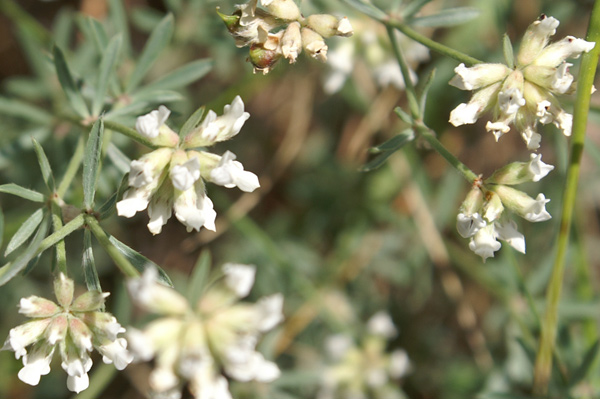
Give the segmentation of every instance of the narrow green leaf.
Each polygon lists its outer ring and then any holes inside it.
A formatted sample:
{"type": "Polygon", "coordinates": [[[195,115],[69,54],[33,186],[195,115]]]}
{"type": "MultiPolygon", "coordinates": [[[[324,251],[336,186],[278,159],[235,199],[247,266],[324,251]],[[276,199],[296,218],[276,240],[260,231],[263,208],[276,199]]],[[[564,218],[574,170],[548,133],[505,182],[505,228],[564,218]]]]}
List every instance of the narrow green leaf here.
{"type": "Polygon", "coordinates": [[[32,140],[42,174],[43,179],[46,185],[50,192],[54,192],[55,186],[54,179],[50,165],[47,157],[43,149],[39,143],[34,137],[32,140]]]}
{"type": "Polygon", "coordinates": [[[413,26],[430,27],[448,27],[462,24],[478,17],[481,12],[477,9],[469,7],[458,7],[456,8],[451,8],[440,11],[439,13],[425,16],[412,18],[408,23],[413,26]]]}
{"type": "Polygon", "coordinates": [[[159,280],[168,285],[172,287],[173,285],[170,279],[164,270],[155,263],[150,260],[138,252],[129,247],[125,244],[121,242],[111,235],[108,239],[127,259],[135,269],[142,273],[149,267],[155,267],[158,271],[158,276],[159,280]]]}
{"type": "Polygon", "coordinates": [[[92,115],[99,116],[104,103],[109,81],[113,78],[113,74],[121,45],[122,41],[122,37],[119,35],[112,38],[108,46],[102,57],[96,81],[96,89],[92,104],[92,115]]]}
{"type": "Polygon", "coordinates": [[[0,185],[0,192],[15,195],[28,200],[35,202],[44,202],[45,198],[44,195],[36,191],[29,189],[23,187],[13,183],[7,183],[9,184],[0,185]]]}
{"type": "Polygon", "coordinates": [[[175,89],[187,86],[189,84],[203,77],[211,70],[213,63],[211,59],[201,59],[187,64],[144,86],[138,93],[143,92],[168,89],[169,90],[175,89]]]}
{"type": "Polygon", "coordinates": [[[193,130],[199,125],[204,115],[206,107],[202,106],[196,110],[185,122],[181,128],[179,132],[180,137],[184,137],[193,130]]]}
{"type": "Polygon", "coordinates": [[[0,209],[0,248],[1,248],[3,243],[4,229],[4,216],[1,206],[0,209]]]}
{"type": "Polygon", "coordinates": [[[386,152],[384,152],[379,154],[366,164],[360,168],[359,169],[360,172],[369,172],[378,168],[382,166],[385,162],[394,152],[390,151],[386,152]]]}
{"type": "Polygon", "coordinates": [[[89,111],[79,89],[76,85],[62,52],[56,45],[53,50],[56,72],[60,83],[66,95],[69,102],[75,111],[80,117],[85,118],[89,117],[89,111]]]}
{"type": "Polygon", "coordinates": [[[597,339],[596,341],[587,352],[585,355],[581,365],[575,370],[570,381],[569,382],[571,386],[575,386],[585,378],[589,373],[591,369],[598,354],[600,347],[600,343],[597,339]]]}
{"type": "Polygon", "coordinates": [[[4,256],[7,256],[22,245],[34,232],[39,225],[42,221],[44,214],[43,209],[39,209],[26,219],[26,220],[19,228],[8,243],[4,256]]]}
{"type": "Polygon", "coordinates": [[[412,126],[414,123],[413,117],[401,108],[396,106],[395,111],[396,115],[404,122],[412,126]]]}
{"type": "Polygon", "coordinates": [[[50,218],[46,217],[41,224],[36,234],[29,245],[28,248],[15,259],[0,268],[0,286],[11,280],[14,276],[23,270],[34,257],[40,254],[39,250],[46,235],[50,224],[50,218]]]}
{"type": "Polygon", "coordinates": [[[187,297],[192,304],[196,303],[202,295],[207,286],[208,279],[211,265],[211,255],[209,251],[205,249],[201,254],[192,272],[187,289],[187,297]]]}
{"type": "Polygon", "coordinates": [[[344,2],[359,11],[377,20],[381,20],[387,17],[386,13],[381,10],[375,6],[368,0],[344,0],[344,2]]]}
{"type": "Polygon", "coordinates": [[[86,17],[87,22],[91,29],[94,39],[99,46],[101,54],[107,47],[109,42],[108,36],[105,29],[101,22],[94,18],[86,17]]]}
{"type": "Polygon", "coordinates": [[[143,102],[146,104],[162,104],[170,102],[179,101],[183,100],[184,98],[178,91],[160,89],[158,90],[146,91],[146,90],[135,93],[130,96],[130,100],[132,101],[132,105],[138,102],[143,102]]]}
{"type": "Polygon", "coordinates": [[[398,150],[408,142],[415,138],[412,129],[407,129],[383,143],[377,146],[370,149],[370,152],[375,154],[383,152],[394,151],[398,150]]]}
{"type": "Polygon", "coordinates": [[[110,143],[107,148],[106,154],[118,170],[124,174],[128,173],[130,169],[131,159],[126,156],[121,150],[112,143],[110,143]]]}
{"type": "Polygon", "coordinates": [[[503,37],[503,51],[505,60],[509,68],[513,69],[515,65],[514,64],[514,60],[513,47],[510,39],[508,35],[505,33],[503,37]]]}
{"type": "Polygon", "coordinates": [[[70,41],[73,36],[73,29],[74,13],[72,9],[68,8],[61,8],[58,12],[52,27],[53,35],[56,44],[62,48],[66,48],[70,45],[70,41]]]}
{"type": "Polygon", "coordinates": [[[128,180],[128,176],[129,175],[125,174],[122,179],[119,187],[117,191],[111,195],[111,197],[103,204],[98,208],[98,212],[100,215],[98,220],[104,220],[113,215],[115,209],[115,205],[118,199],[122,197],[123,192],[129,187],[128,180]]]}
{"type": "Polygon", "coordinates": [[[22,118],[26,120],[44,125],[50,124],[53,120],[53,116],[45,110],[24,102],[10,98],[0,97],[0,113],[9,116],[22,118]]]}
{"type": "Polygon", "coordinates": [[[413,0],[404,7],[403,7],[402,11],[402,15],[405,20],[411,18],[419,12],[423,6],[432,1],[433,0],[413,0]]]}
{"type": "Polygon", "coordinates": [[[39,263],[40,257],[41,259],[41,254],[40,254],[36,256],[35,256],[30,260],[28,261],[26,266],[25,267],[22,272],[23,277],[24,276],[31,272],[39,263]]]}
{"type": "Polygon", "coordinates": [[[129,29],[129,25],[127,19],[127,14],[125,10],[124,5],[122,0],[109,0],[109,11],[111,16],[110,20],[114,23],[116,28],[115,30],[121,34],[123,38],[123,51],[125,55],[129,56],[131,53],[131,41],[129,29]]]}
{"type": "Polygon", "coordinates": [[[421,115],[425,115],[425,110],[427,102],[427,96],[428,92],[432,85],[435,77],[436,71],[434,67],[428,75],[426,79],[421,79],[418,86],[419,86],[418,90],[419,94],[419,104],[421,115]]]}
{"type": "Polygon", "coordinates": [[[131,75],[127,87],[127,91],[130,92],[138,86],[148,71],[152,66],[160,54],[160,53],[167,45],[170,42],[173,31],[173,17],[170,13],[158,24],[151,34],[131,75]]]}
{"type": "Polygon", "coordinates": [[[86,147],[83,163],[83,182],[84,204],[87,209],[92,209],[99,173],[99,167],[101,158],[102,144],[104,125],[102,119],[98,119],[94,124],[90,133],[86,147]]]}
{"type": "Polygon", "coordinates": [[[84,276],[87,288],[90,291],[102,291],[98,275],[95,264],[93,253],[91,237],[91,233],[89,229],[84,229],[84,238],[83,249],[82,264],[84,276]]]}

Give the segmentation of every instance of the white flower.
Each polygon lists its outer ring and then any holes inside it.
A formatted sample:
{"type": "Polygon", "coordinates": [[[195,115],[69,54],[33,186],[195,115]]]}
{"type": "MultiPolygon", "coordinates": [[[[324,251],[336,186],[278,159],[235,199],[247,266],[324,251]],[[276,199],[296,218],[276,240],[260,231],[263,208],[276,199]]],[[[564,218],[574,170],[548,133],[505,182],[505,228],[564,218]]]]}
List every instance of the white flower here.
{"type": "Polygon", "coordinates": [[[50,373],[50,365],[54,352],[58,347],[62,359],[61,366],[68,373],[67,388],[72,391],[78,393],[87,388],[89,384],[88,372],[92,366],[92,361],[88,353],[95,348],[106,356],[110,353],[120,369],[125,368],[133,358],[126,350],[126,344],[123,338],[117,338],[117,334],[125,331],[111,314],[100,311],[108,294],[90,290],[73,300],[74,282],[61,273],[54,283],[54,289],[58,304],[43,298],[32,296],[21,300],[20,307],[23,313],[35,319],[11,330],[3,349],[13,349],[17,358],[22,357],[23,367],[18,374],[19,379],[30,385],[37,385],[42,375],[50,373]],[[122,346],[120,352],[112,349],[116,341],[122,346]]]}
{"type": "Polygon", "coordinates": [[[383,311],[379,311],[371,317],[367,323],[367,328],[370,333],[375,335],[379,335],[385,338],[392,338],[396,336],[398,332],[389,314],[383,311]]]}
{"type": "Polygon", "coordinates": [[[136,130],[141,134],[149,138],[154,138],[158,136],[160,127],[164,124],[170,115],[170,111],[166,107],[161,105],[158,109],[151,112],[145,115],[138,117],[136,121],[136,130]]]}
{"type": "Polygon", "coordinates": [[[405,350],[394,350],[390,356],[389,371],[391,378],[401,378],[409,372],[410,368],[410,361],[408,355],[405,350]]]}
{"type": "Polygon", "coordinates": [[[521,253],[525,253],[525,240],[523,235],[517,231],[516,224],[514,221],[511,220],[504,223],[499,222],[495,222],[495,231],[499,239],[505,241],[512,247],[521,253]]]}
{"type": "Polygon", "coordinates": [[[256,324],[258,331],[265,332],[273,328],[283,320],[283,295],[279,293],[280,294],[274,294],[270,296],[261,298],[255,306],[256,312],[256,324]]]}
{"type": "Polygon", "coordinates": [[[530,156],[531,160],[529,163],[528,170],[529,173],[533,182],[537,182],[547,175],[551,171],[555,168],[553,165],[546,164],[541,160],[542,156],[541,154],[533,154],[533,152],[530,156]]]}
{"type": "Polygon", "coordinates": [[[222,269],[225,274],[225,284],[235,293],[237,297],[242,298],[248,295],[254,283],[256,270],[254,266],[239,264],[227,263],[222,266],[222,269]]]}
{"type": "Polygon", "coordinates": [[[114,363],[116,370],[123,370],[128,364],[132,362],[134,357],[132,353],[127,350],[127,342],[125,338],[118,338],[113,341],[101,346],[98,348],[99,352],[103,355],[103,362],[107,364],[114,363]]]}
{"type": "Polygon", "coordinates": [[[543,193],[539,193],[536,199],[524,205],[524,209],[523,211],[524,215],[523,217],[529,221],[534,222],[538,222],[545,221],[551,219],[551,215],[546,211],[545,206],[546,203],[550,202],[550,199],[546,199],[543,193]]]}
{"type": "Polygon", "coordinates": [[[200,165],[199,161],[197,157],[192,157],[185,162],[181,164],[173,165],[170,171],[170,178],[172,182],[174,187],[178,190],[183,191],[190,189],[193,185],[200,177],[200,165]]]}
{"type": "Polygon", "coordinates": [[[469,244],[469,248],[478,255],[481,256],[484,262],[488,258],[494,256],[494,252],[498,251],[502,245],[496,240],[497,236],[495,229],[494,224],[490,224],[485,227],[479,230],[471,239],[469,244]]]}
{"type": "Polygon", "coordinates": [[[216,214],[214,210],[212,201],[204,192],[203,188],[198,183],[194,187],[182,192],[176,192],[176,196],[174,202],[174,209],[176,218],[186,226],[188,232],[194,230],[199,231],[203,226],[209,230],[214,231],[216,230],[215,224],[216,214]]]}
{"type": "Polygon", "coordinates": [[[244,104],[240,96],[236,96],[230,105],[225,105],[223,115],[218,117],[214,112],[208,114],[204,122],[203,128],[201,131],[201,135],[207,144],[204,145],[227,140],[238,134],[245,122],[250,117],[249,113],[244,111],[244,104]]]}
{"type": "Polygon", "coordinates": [[[340,360],[348,351],[353,345],[353,341],[351,337],[347,335],[343,334],[338,334],[327,337],[325,341],[325,348],[328,354],[332,359],[336,360],[340,360]]]}
{"type": "Polygon", "coordinates": [[[457,216],[457,229],[460,235],[465,238],[468,238],[474,235],[481,228],[485,227],[486,223],[484,219],[477,212],[471,215],[466,214],[461,212],[457,216]]]}
{"type": "Polygon", "coordinates": [[[253,172],[244,171],[243,165],[239,162],[235,161],[236,155],[229,151],[226,151],[223,155],[219,163],[210,173],[210,179],[213,183],[224,186],[228,188],[237,187],[243,191],[247,192],[251,192],[260,186],[257,176],[253,172]]]}

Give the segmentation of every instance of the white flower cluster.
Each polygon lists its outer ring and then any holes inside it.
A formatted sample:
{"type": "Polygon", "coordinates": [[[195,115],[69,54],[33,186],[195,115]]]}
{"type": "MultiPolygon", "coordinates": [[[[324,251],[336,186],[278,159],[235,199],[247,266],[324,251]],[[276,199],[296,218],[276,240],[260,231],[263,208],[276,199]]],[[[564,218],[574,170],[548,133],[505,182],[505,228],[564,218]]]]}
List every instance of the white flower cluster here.
{"type": "Polygon", "coordinates": [[[368,333],[363,340],[361,346],[357,346],[351,337],[342,333],[329,337],[326,342],[326,350],[333,363],[323,372],[322,386],[316,399],[352,398],[357,399],[366,399],[370,397],[377,397],[393,399],[403,397],[393,381],[403,377],[410,371],[410,363],[407,353],[403,350],[398,349],[388,354],[386,350],[387,341],[397,335],[397,330],[388,314],[384,312],[377,312],[367,323],[368,333]]]}
{"type": "Polygon", "coordinates": [[[328,46],[323,39],[335,36],[349,37],[354,33],[352,27],[347,17],[340,19],[332,15],[326,14],[315,14],[304,18],[294,0],[259,0],[264,9],[257,8],[258,0],[250,0],[247,4],[237,5],[237,11],[232,15],[219,14],[234,38],[238,47],[250,46],[249,59],[254,66],[254,72],[260,71],[264,74],[268,73],[281,58],[287,58],[291,63],[295,63],[298,56],[303,50],[310,56],[323,62],[327,60],[328,46]]]}
{"type": "Polygon", "coordinates": [[[517,231],[516,224],[503,212],[505,207],[510,209],[521,217],[531,222],[540,222],[548,220],[552,217],[545,209],[545,204],[550,201],[541,193],[534,199],[523,192],[508,186],[530,181],[537,182],[555,168],[542,162],[540,154],[531,154],[530,162],[520,162],[512,163],[498,170],[485,182],[477,181],[465,199],[457,216],[457,229],[460,235],[465,238],[472,238],[468,247],[485,261],[489,257],[493,257],[495,252],[499,250],[501,246],[499,239],[504,241],[521,253],[525,253],[525,240],[523,235],[517,231]]]}
{"type": "Polygon", "coordinates": [[[550,38],[556,31],[560,21],[542,14],[539,18],[528,27],[515,60],[514,68],[501,64],[478,64],[468,68],[462,63],[455,69],[456,75],[449,83],[462,90],[475,90],[470,102],[461,104],[451,112],[450,121],[454,126],[474,123],[485,111],[491,111],[494,119],[486,124],[486,130],[493,133],[497,141],[503,134],[510,131],[511,123],[517,128],[529,149],[538,149],[542,136],[535,131],[538,122],[543,124],[554,123],[567,137],[571,134],[572,116],[562,108],[556,96],[575,91],[574,77],[568,72],[571,64],[565,61],[570,58],[578,58],[581,53],[589,52],[596,44],[570,36],[552,44],[548,44],[550,38]]]}
{"type": "MultiPolygon", "coordinates": [[[[328,52],[327,64],[331,68],[324,81],[324,89],[326,93],[331,94],[340,90],[351,74],[357,64],[363,62],[369,69],[376,84],[381,87],[393,86],[400,90],[405,89],[405,83],[398,62],[394,57],[392,50],[389,46],[386,32],[382,25],[369,19],[360,21],[354,24],[355,33],[350,40],[336,41],[337,45],[328,52]]],[[[409,65],[413,67],[429,59],[429,52],[428,48],[396,32],[396,38],[409,65]]],[[[416,83],[417,75],[410,69],[412,83],[416,83]]]]}
{"type": "Polygon", "coordinates": [[[116,206],[118,215],[130,218],[147,207],[150,220],[147,227],[152,234],[158,234],[171,216],[173,209],[178,220],[186,226],[188,231],[194,230],[199,231],[201,226],[214,231],[216,214],[211,200],[206,194],[204,180],[230,188],[236,186],[245,192],[251,192],[260,186],[256,175],[245,170],[234,154],[228,151],[221,156],[193,148],[210,146],[218,142],[227,140],[238,134],[249,115],[244,109],[244,105],[240,97],[236,96],[231,105],[226,105],[222,116],[217,116],[215,112],[209,111],[200,125],[185,136],[181,138],[165,124],[170,112],[166,107],[162,106],[158,109],[138,118],[136,124],[136,131],[161,147],[131,162],[129,176],[129,188],[116,206]]]}
{"type": "Polygon", "coordinates": [[[54,352],[58,349],[62,359],[61,366],[68,373],[67,386],[70,391],[79,393],[89,386],[88,372],[93,365],[89,354],[94,348],[101,354],[104,362],[108,364],[113,363],[118,370],[122,370],[133,360],[133,356],[127,349],[127,341],[117,335],[126,331],[111,314],[101,311],[105,299],[109,294],[96,291],[88,291],[73,301],[74,282],[61,273],[54,283],[54,289],[58,303],[36,296],[32,296],[20,299],[19,312],[33,320],[12,329],[2,349],[14,351],[17,359],[22,357],[23,367],[18,374],[18,378],[29,385],[37,385],[42,375],[47,375],[50,371],[50,365],[54,352]]]}
{"type": "Polygon", "coordinates": [[[254,283],[255,269],[252,265],[226,264],[222,267],[223,278],[209,288],[193,307],[176,291],[156,282],[156,269],[147,269],[142,278],[128,281],[128,286],[132,299],[143,309],[163,316],[150,322],[143,331],[129,329],[128,334],[131,349],[138,361],[154,360],[155,367],[148,378],[154,397],[180,399],[182,386],[188,381],[190,390],[196,399],[231,399],[227,378],[221,374],[221,368],[227,376],[235,380],[244,382],[248,381],[269,382],[279,377],[280,371],[276,364],[265,359],[255,348],[261,334],[273,329],[283,318],[282,310],[283,298],[280,293],[260,299],[256,304],[243,303],[238,300],[248,295],[254,283]]]}

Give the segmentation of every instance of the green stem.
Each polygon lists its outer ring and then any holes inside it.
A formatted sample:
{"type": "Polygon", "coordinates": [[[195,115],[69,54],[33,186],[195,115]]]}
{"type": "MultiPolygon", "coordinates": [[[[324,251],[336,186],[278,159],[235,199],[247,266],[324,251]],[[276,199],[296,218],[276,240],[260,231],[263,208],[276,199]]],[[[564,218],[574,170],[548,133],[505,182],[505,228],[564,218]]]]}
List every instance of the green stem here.
{"type": "Polygon", "coordinates": [[[482,61],[435,41],[419,33],[400,21],[391,17],[390,17],[379,20],[387,27],[396,29],[412,39],[441,54],[459,61],[467,65],[472,65],[482,63],[482,61]]]}
{"type": "MultiPolygon", "coordinates": [[[[56,243],[55,252],[56,250],[56,259],[58,271],[62,273],[66,276],[68,275],[67,267],[66,254],[66,249],[64,239],[56,243]]],[[[62,217],[62,210],[60,206],[53,200],[51,204],[52,217],[53,231],[58,231],[63,228],[62,217]]]]}
{"type": "Polygon", "coordinates": [[[83,217],[81,214],[76,217],[66,224],[61,228],[50,235],[43,240],[36,251],[34,257],[51,247],[55,245],[62,240],[67,236],[73,232],[81,227],[84,223],[83,217]]]}
{"type": "Polygon", "coordinates": [[[394,29],[389,27],[386,27],[392,46],[395,55],[401,70],[405,85],[405,90],[410,108],[413,118],[418,120],[422,118],[419,108],[417,97],[414,85],[411,79],[410,73],[410,69],[403,55],[402,50],[397,41],[394,29]]]}
{"type": "Polygon", "coordinates": [[[86,215],[85,219],[86,223],[98,241],[107,252],[124,275],[128,277],[139,277],[139,273],[135,268],[123,254],[110,240],[108,236],[94,217],[90,215],[86,215]]]}
{"type": "Polygon", "coordinates": [[[451,165],[460,172],[462,173],[466,180],[473,184],[479,177],[456,157],[446,149],[442,143],[436,138],[434,132],[423,124],[416,124],[415,126],[421,137],[422,137],[451,165]]]}
{"type": "MultiPolygon", "coordinates": [[[[569,235],[576,198],[580,167],[584,144],[591,92],[600,52],[600,46],[596,44],[593,50],[583,55],[580,70],[580,75],[577,88],[577,96],[574,107],[574,112],[570,162],[568,167],[564,193],[561,223],[556,245],[557,251],[550,282],[547,291],[546,298],[547,306],[542,328],[540,343],[535,365],[533,391],[534,395],[543,395],[547,393],[552,371],[552,355],[556,337],[558,313],[558,307],[562,286],[569,235]]],[[[586,41],[596,42],[600,41],[600,1],[596,1],[593,9],[586,41]]]]}

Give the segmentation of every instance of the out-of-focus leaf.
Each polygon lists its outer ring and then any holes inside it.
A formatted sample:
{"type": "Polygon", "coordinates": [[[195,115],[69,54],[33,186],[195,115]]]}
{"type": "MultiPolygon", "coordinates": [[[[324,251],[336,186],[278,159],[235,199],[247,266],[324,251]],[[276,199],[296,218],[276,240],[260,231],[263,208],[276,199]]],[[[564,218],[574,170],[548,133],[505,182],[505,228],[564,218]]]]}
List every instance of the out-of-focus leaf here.
{"type": "Polygon", "coordinates": [[[151,34],[145,46],[127,85],[127,91],[130,92],[138,86],[148,71],[152,66],[162,51],[170,41],[173,31],[173,17],[170,13],[158,24],[151,34]]]}
{"type": "Polygon", "coordinates": [[[107,153],[106,151],[108,157],[119,170],[124,174],[129,172],[131,160],[117,147],[112,143],[110,143],[107,148],[107,153]]]}
{"type": "Polygon", "coordinates": [[[139,7],[132,10],[130,17],[135,27],[143,31],[148,32],[152,31],[160,22],[164,17],[164,13],[160,12],[157,10],[149,8],[143,8],[139,7]]]}
{"type": "Polygon", "coordinates": [[[213,64],[211,59],[203,59],[191,62],[160,78],[155,81],[148,84],[138,91],[136,94],[138,94],[150,91],[165,90],[170,90],[183,87],[203,77],[211,70],[213,64]]]}
{"type": "Polygon", "coordinates": [[[111,16],[110,20],[116,25],[115,31],[119,32],[123,39],[123,51],[127,56],[131,54],[131,41],[128,21],[127,20],[127,14],[124,8],[123,0],[109,0],[109,11],[111,16]]]}
{"type": "Polygon", "coordinates": [[[32,137],[33,146],[34,144],[34,149],[36,153],[42,174],[43,179],[50,192],[54,192],[55,186],[54,179],[50,165],[46,155],[43,149],[37,140],[32,137]]]}
{"type": "Polygon", "coordinates": [[[201,254],[194,268],[187,289],[187,297],[191,304],[195,304],[202,295],[207,286],[208,279],[211,265],[211,256],[209,251],[205,250],[201,254]]]}
{"type": "Polygon", "coordinates": [[[92,105],[92,115],[97,116],[100,114],[104,103],[108,85],[109,82],[112,78],[122,41],[122,37],[118,35],[111,40],[102,58],[96,81],[96,89],[92,105]]]}
{"type": "Polygon", "coordinates": [[[179,132],[180,137],[184,137],[199,125],[204,115],[205,108],[206,107],[202,106],[196,110],[185,122],[181,128],[179,132]]]}
{"type": "Polygon", "coordinates": [[[95,264],[92,247],[91,234],[90,230],[86,229],[84,232],[84,238],[83,249],[82,264],[84,276],[86,284],[88,290],[93,291],[102,291],[98,275],[95,264]]]}
{"type": "Polygon", "coordinates": [[[83,161],[83,182],[84,204],[87,209],[91,209],[93,206],[94,198],[98,179],[101,156],[103,133],[104,129],[103,120],[100,118],[95,122],[89,135],[83,161]]]}
{"type": "Polygon", "coordinates": [[[141,274],[149,267],[155,267],[158,271],[158,276],[159,280],[168,285],[172,287],[173,285],[171,281],[166,272],[155,263],[150,260],[138,252],[134,250],[118,240],[113,236],[109,236],[110,241],[129,261],[141,274]]]}
{"type": "Polygon", "coordinates": [[[104,115],[104,119],[107,120],[118,122],[121,118],[126,117],[130,117],[130,115],[139,115],[143,111],[148,108],[148,102],[134,102],[128,105],[121,108],[113,109],[104,115]]]}
{"type": "Polygon", "coordinates": [[[31,259],[38,255],[38,250],[41,243],[44,239],[47,233],[50,222],[50,218],[46,217],[42,222],[36,234],[26,250],[15,259],[7,264],[0,268],[0,286],[5,284],[25,268],[31,259]]]}
{"type": "Polygon", "coordinates": [[[180,101],[185,98],[179,93],[175,91],[169,90],[160,89],[158,90],[146,91],[146,90],[138,92],[139,93],[132,94],[130,98],[133,103],[159,104],[176,101],[180,101]]]}
{"type": "Polygon", "coordinates": [[[45,198],[43,194],[33,190],[22,187],[14,183],[7,183],[9,184],[0,185],[0,191],[5,193],[15,195],[28,200],[35,202],[44,202],[45,198]]]}
{"type": "Polygon", "coordinates": [[[447,27],[462,24],[480,16],[480,11],[477,9],[469,7],[459,7],[457,8],[451,8],[443,10],[436,14],[420,17],[413,18],[408,22],[412,25],[426,27],[447,27]]]}
{"type": "Polygon", "coordinates": [[[569,383],[571,386],[575,386],[585,378],[589,373],[591,369],[598,354],[600,347],[600,343],[597,339],[596,341],[590,348],[585,355],[581,365],[574,371],[570,380],[569,383]]]}
{"type": "Polygon", "coordinates": [[[430,0],[413,0],[404,7],[403,7],[401,11],[404,19],[408,19],[412,17],[420,11],[423,6],[432,1],[430,0]]]}
{"type": "Polygon", "coordinates": [[[69,102],[75,111],[80,117],[85,118],[90,115],[86,104],[77,86],[76,85],[62,52],[56,45],[53,50],[55,67],[59,81],[66,95],[69,102]]]}
{"type": "Polygon", "coordinates": [[[43,209],[38,209],[21,225],[17,231],[13,236],[9,242],[6,249],[4,255],[7,256],[22,245],[34,232],[37,227],[39,226],[42,221],[44,213],[43,209]]]}
{"type": "Polygon", "coordinates": [[[386,13],[381,10],[374,5],[368,0],[344,0],[344,2],[359,11],[377,20],[383,19],[387,17],[386,13]]]}
{"type": "Polygon", "coordinates": [[[484,393],[477,396],[477,399],[535,399],[532,397],[518,394],[508,393],[484,393]]]}
{"type": "Polygon", "coordinates": [[[3,243],[4,227],[4,216],[1,206],[0,209],[0,248],[1,248],[3,243]]]}
{"type": "Polygon", "coordinates": [[[505,60],[509,68],[514,68],[514,60],[513,47],[510,39],[509,36],[505,33],[503,37],[503,52],[505,60]]]}
{"type": "Polygon", "coordinates": [[[52,28],[55,44],[63,48],[67,48],[70,44],[70,40],[73,36],[73,24],[74,20],[73,15],[73,11],[67,8],[63,8],[59,10],[59,11],[52,28]]]}
{"type": "Polygon", "coordinates": [[[51,114],[42,109],[27,103],[22,102],[16,99],[11,99],[0,97],[0,113],[8,116],[19,117],[32,122],[46,125],[51,123],[53,119],[51,114]]]}
{"type": "Polygon", "coordinates": [[[411,115],[406,112],[401,108],[400,107],[396,107],[395,110],[396,115],[404,122],[410,125],[413,125],[414,121],[411,115]]]}

